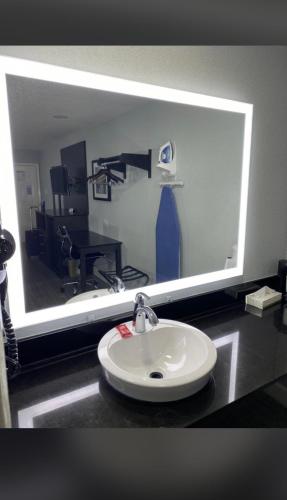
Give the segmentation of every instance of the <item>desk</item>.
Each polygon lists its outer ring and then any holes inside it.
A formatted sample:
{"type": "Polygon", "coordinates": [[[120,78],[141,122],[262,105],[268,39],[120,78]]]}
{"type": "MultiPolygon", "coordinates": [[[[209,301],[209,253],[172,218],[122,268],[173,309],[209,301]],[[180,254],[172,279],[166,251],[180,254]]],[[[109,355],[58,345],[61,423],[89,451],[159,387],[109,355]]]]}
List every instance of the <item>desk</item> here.
{"type": "Polygon", "coordinates": [[[86,259],[87,255],[99,252],[105,253],[106,252],[113,251],[115,255],[115,264],[117,276],[121,277],[121,271],[122,267],[121,258],[121,248],[122,242],[91,231],[81,231],[77,230],[75,231],[70,231],[71,240],[75,249],[80,255],[80,289],[85,291],[86,279],[86,259]]]}

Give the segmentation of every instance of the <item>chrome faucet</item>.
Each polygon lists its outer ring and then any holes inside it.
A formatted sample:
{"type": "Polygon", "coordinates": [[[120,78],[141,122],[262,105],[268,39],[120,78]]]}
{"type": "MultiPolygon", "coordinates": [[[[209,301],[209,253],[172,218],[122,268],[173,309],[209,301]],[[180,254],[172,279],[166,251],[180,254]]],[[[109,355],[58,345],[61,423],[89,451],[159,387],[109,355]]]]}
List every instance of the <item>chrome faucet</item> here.
{"type": "Polygon", "coordinates": [[[142,292],[136,294],[135,301],[134,315],[135,327],[135,333],[146,333],[146,317],[148,318],[149,322],[152,326],[156,326],[159,321],[154,311],[148,306],[144,304],[145,299],[149,300],[151,298],[142,292]]]}
{"type": "Polygon", "coordinates": [[[146,294],[143,292],[138,292],[135,297],[135,302],[134,315],[138,306],[144,306],[145,304],[145,300],[150,300],[150,297],[146,294]]]}

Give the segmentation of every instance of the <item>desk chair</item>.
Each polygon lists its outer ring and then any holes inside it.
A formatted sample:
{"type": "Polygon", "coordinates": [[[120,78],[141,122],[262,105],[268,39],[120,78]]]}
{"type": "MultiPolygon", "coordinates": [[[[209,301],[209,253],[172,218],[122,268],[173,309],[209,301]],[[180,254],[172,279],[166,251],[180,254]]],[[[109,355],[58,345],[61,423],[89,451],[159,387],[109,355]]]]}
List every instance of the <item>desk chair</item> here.
{"type": "MultiPolygon", "coordinates": [[[[59,225],[57,229],[57,234],[58,240],[60,244],[60,251],[63,258],[63,263],[66,263],[70,260],[75,259],[75,260],[80,258],[80,255],[75,250],[69,233],[66,227],[59,225]]],[[[79,280],[63,282],[61,286],[61,291],[64,292],[66,286],[73,286],[73,295],[77,294],[79,290],[79,280]]],[[[87,268],[93,267],[95,260],[100,257],[104,257],[104,254],[100,252],[95,252],[97,253],[87,256],[86,260],[86,264],[87,268]]],[[[96,282],[95,278],[90,280],[86,280],[86,283],[96,288],[96,282]]]]}

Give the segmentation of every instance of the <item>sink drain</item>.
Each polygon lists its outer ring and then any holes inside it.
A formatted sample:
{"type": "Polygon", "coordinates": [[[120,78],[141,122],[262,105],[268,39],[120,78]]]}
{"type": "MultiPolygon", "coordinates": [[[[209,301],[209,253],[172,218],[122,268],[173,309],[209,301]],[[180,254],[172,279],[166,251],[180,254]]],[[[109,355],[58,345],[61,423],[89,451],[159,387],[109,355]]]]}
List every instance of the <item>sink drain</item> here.
{"type": "Polygon", "coordinates": [[[161,372],[155,371],[153,373],[152,371],[149,375],[150,378],[159,379],[163,378],[163,374],[161,372]]]}

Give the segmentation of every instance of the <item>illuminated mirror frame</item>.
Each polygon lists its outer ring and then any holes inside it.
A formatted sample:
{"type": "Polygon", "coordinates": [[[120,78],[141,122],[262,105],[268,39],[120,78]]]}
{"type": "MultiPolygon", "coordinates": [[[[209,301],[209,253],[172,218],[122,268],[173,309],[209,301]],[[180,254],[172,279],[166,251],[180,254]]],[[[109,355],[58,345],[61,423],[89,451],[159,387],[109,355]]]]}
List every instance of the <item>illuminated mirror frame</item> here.
{"type": "Polygon", "coordinates": [[[16,195],[6,79],[8,75],[29,78],[129,95],[243,114],[245,118],[242,163],[237,265],[236,267],[152,285],[145,287],[146,293],[151,296],[151,304],[154,305],[190,296],[207,290],[205,285],[211,284],[208,289],[220,288],[216,282],[231,284],[230,279],[243,275],[249,173],[253,108],[252,104],[144,83],[32,61],[10,57],[0,56],[0,202],[2,226],[12,232],[16,242],[16,252],[7,265],[9,284],[8,292],[10,313],[18,337],[27,337],[79,325],[131,311],[134,298],[138,288],[121,293],[58,306],[27,313],[25,309],[24,292],[16,202],[16,195]]]}

